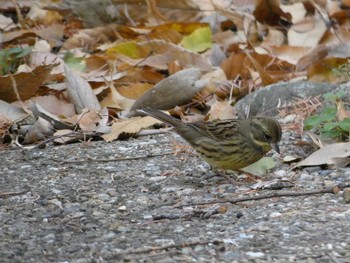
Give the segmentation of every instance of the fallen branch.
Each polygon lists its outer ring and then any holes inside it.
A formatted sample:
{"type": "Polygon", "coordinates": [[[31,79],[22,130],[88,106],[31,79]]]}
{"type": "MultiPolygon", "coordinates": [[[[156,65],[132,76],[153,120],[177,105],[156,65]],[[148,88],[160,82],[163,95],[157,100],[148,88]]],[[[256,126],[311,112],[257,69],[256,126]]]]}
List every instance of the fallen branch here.
{"type": "Polygon", "coordinates": [[[172,244],[160,246],[156,246],[140,248],[136,248],[124,249],[126,250],[116,252],[110,257],[108,257],[108,259],[112,259],[111,257],[116,258],[120,257],[124,257],[123,258],[127,255],[134,254],[146,254],[150,255],[150,253],[154,253],[158,251],[173,249],[179,249],[187,247],[191,247],[199,245],[203,245],[201,246],[212,244],[216,245],[223,244],[224,242],[220,240],[214,240],[210,241],[199,241],[185,242],[177,244],[172,244]]]}
{"type": "Polygon", "coordinates": [[[13,196],[25,194],[29,191],[31,190],[28,188],[25,189],[20,191],[12,192],[0,192],[0,198],[7,198],[11,196],[13,196]]]}
{"type": "Polygon", "coordinates": [[[85,160],[70,160],[52,159],[52,160],[56,162],[65,163],[72,163],[76,164],[77,163],[96,162],[114,162],[123,161],[136,160],[150,158],[168,155],[173,154],[172,150],[168,152],[166,152],[158,154],[153,154],[141,156],[128,157],[124,157],[108,159],[96,159],[89,157],[85,160]]]}
{"type": "Polygon", "coordinates": [[[304,196],[329,193],[334,194],[338,193],[343,186],[339,185],[339,186],[330,187],[316,190],[306,191],[293,191],[275,192],[271,192],[264,194],[257,195],[251,196],[245,196],[237,198],[229,199],[231,198],[217,199],[211,201],[188,204],[174,205],[174,208],[181,208],[187,206],[198,206],[211,204],[226,203],[230,203],[235,204],[237,203],[249,201],[266,199],[280,197],[303,196],[304,196]]]}

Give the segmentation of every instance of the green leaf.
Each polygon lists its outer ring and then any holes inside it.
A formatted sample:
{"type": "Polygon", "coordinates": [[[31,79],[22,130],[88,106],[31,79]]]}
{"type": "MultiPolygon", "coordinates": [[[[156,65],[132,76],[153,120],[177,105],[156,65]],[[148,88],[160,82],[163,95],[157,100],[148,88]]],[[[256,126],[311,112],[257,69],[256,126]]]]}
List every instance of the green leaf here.
{"type": "Polygon", "coordinates": [[[325,107],[323,111],[319,114],[320,121],[323,122],[328,122],[336,119],[337,109],[334,107],[325,107]]]}
{"type": "Polygon", "coordinates": [[[335,102],[337,98],[338,99],[339,99],[345,96],[347,94],[343,91],[339,91],[335,93],[330,92],[323,95],[323,98],[328,101],[335,102]]]}
{"type": "Polygon", "coordinates": [[[339,127],[344,131],[348,133],[349,133],[350,129],[350,119],[348,118],[345,119],[340,122],[339,123],[339,127]]]}
{"type": "Polygon", "coordinates": [[[330,123],[326,123],[323,127],[323,130],[326,132],[330,131],[337,127],[338,127],[338,123],[336,122],[328,122],[330,123]]]}
{"type": "Polygon", "coordinates": [[[22,58],[28,55],[32,50],[32,48],[30,47],[26,47],[24,48],[20,48],[22,49],[18,52],[17,53],[14,57],[17,58],[22,58]]]}
{"type": "Polygon", "coordinates": [[[322,137],[334,138],[341,137],[341,133],[337,130],[329,130],[331,131],[322,132],[322,137]]]}
{"type": "Polygon", "coordinates": [[[69,52],[67,52],[66,54],[65,52],[64,59],[65,63],[70,67],[68,68],[74,69],[80,72],[84,72],[86,68],[85,59],[84,57],[75,57],[73,53],[69,52]]]}
{"type": "Polygon", "coordinates": [[[276,166],[276,164],[272,157],[263,157],[263,158],[256,162],[242,169],[242,170],[252,174],[260,176],[265,175],[268,171],[276,166]]]}
{"type": "Polygon", "coordinates": [[[321,123],[320,117],[316,115],[317,116],[310,116],[306,119],[304,121],[304,125],[305,129],[309,130],[316,127],[317,126],[321,123]]]}
{"type": "Polygon", "coordinates": [[[194,52],[202,52],[212,47],[212,36],[211,32],[210,27],[203,27],[197,29],[189,35],[183,38],[181,42],[182,46],[187,49],[194,52]]]}
{"type": "Polygon", "coordinates": [[[137,44],[137,43],[133,41],[130,41],[126,42],[120,43],[113,47],[109,49],[107,53],[109,53],[114,54],[112,53],[122,54],[133,59],[138,59],[143,58],[149,54],[150,50],[147,50],[147,48],[145,48],[137,44]]]}

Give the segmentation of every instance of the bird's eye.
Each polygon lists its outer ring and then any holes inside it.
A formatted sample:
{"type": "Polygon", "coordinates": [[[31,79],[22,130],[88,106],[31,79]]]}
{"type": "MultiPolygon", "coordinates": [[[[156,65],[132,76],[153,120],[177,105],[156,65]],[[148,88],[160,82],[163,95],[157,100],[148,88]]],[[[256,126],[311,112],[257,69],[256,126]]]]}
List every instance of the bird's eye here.
{"type": "Polygon", "coordinates": [[[267,141],[271,141],[272,139],[272,138],[270,134],[266,134],[265,132],[264,137],[267,141]]]}

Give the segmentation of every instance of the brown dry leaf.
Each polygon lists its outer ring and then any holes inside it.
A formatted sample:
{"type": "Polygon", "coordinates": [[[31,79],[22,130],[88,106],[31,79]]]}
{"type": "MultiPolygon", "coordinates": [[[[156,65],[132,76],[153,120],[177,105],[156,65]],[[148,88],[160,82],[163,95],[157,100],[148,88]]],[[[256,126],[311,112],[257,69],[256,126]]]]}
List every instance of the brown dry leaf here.
{"type": "Polygon", "coordinates": [[[73,130],[75,128],[75,124],[73,125],[62,120],[57,116],[53,114],[42,108],[39,104],[35,102],[31,102],[29,106],[30,109],[35,117],[39,118],[39,117],[45,120],[51,124],[54,128],[59,130],[62,129],[69,129],[73,130]]]}
{"type": "Polygon", "coordinates": [[[35,143],[39,141],[45,140],[48,136],[52,136],[54,133],[53,125],[51,124],[47,121],[39,117],[35,124],[28,128],[24,138],[23,144],[31,144],[35,143]]]}
{"type": "Polygon", "coordinates": [[[316,17],[308,18],[308,17],[301,21],[295,24],[288,32],[288,45],[293,46],[316,47],[319,42],[321,38],[327,30],[327,26],[325,24],[323,19],[318,16],[314,16],[316,17]]]}
{"type": "Polygon", "coordinates": [[[91,55],[85,59],[85,62],[87,69],[88,72],[98,72],[102,73],[99,75],[101,75],[107,71],[109,67],[108,65],[108,61],[103,57],[98,55],[91,55]]]}
{"type": "Polygon", "coordinates": [[[148,116],[144,117],[135,117],[117,122],[112,124],[112,131],[108,134],[103,135],[102,137],[105,141],[110,142],[117,139],[123,133],[129,134],[133,134],[138,133],[141,129],[146,128],[155,124],[160,123],[162,123],[160,121],[148,116]]]}
{"type": "Polygon", "coordinates": [[[116,88],[112,85],[109,87],[111,92],[101,101],[101,105],[102,107],[106,107],[115,108],[121,110],[126,110],[131,108],[135,101],[136,100],[129,99],[121,95],[116,88]]]}
{"type": "Polygon", "coordinates": [[[155,0],[145,0],[147,4],[148,10],[148,23],[151,24],[157,24],[157,25],[165,22],[168,19],[164,16],[163,16],[157,7],[157,4],[155,0]]]}
{"type": "Polygon", "coordinates": [[[343,158],[339,157],[335,157],[330,160],[330,165],[334,165],[337,168],[343,168],[349,165],[350,163],[350,158],[346,157],[343,158]]]}
{"type": "Polygon", "coordinates": [[[10,104],[4,101],[0,100],[0,114],[1,122],[0,120],[1,124],[5,118],[7,121],[5,122],[13,122],[21,120],[28,116],[29,114],[20,107],[16,106],[17,105],[10,104]]]}
{"type": "Polygon", "coordinates": [[[17,27],[16,25],[10,17],[7,17],[1,14],[0,15],[0,29],[3,31],[7,31],[13,29],[17,27]]]}
{"type": "MultiPolygon", "coordinates": [[[[255,80],[260,77],[264,85],[270,83],[274,83],[280,80],[285,80],[294,77],[294,65],[290,64],[287,62],[267,55],[255,53],[248,54],[242,53],[232,53],[229,58],[223,61],[221,67],[225,72],[227,79],[235,79],[238,77],[240,77],[244,83],[251,79],[255,80]]],[[[255,83],[256,86],[260,83],[255,83]]]]}
{"type": "Polygon", "coordinates": [[[255,9],[253,13],[254,16],[258,22],[272,26],[285,26],[291,24],[292,17],[290,13],[285,13],[280,7],[280,1],[278,0],[255,0],[255,9]]]}
{"type": "Polygon", "coordinates": [[[339,27],[335,32],[332,30],[328,30],[324,33],[322,37],[319,41],[320,44],[324,43],[329,44],[350,43],[350,33],[348,29],[343,27],[339,27]]]}
{"type": "Polygon", "coordinates": [[[113,82],[117,89],[122,95],[132,99],[138,99],[147,90],[149,86],[153,86],[164,78],[164,75],[159,72],[142,68],[134,67],[126,71],[123,77],[113,82]],[[134,86],[131,90],[130,85],[134,86]],[[136,89],[135,91],[132,89],[136,89]]]}
{"type": "MultiPolygon", "coordinates": [[[[256,43],[258,47],[259,46],[263,46],[266,42],[269,45],[282,46],[286,41],[286,37],[284,33],[282,31],[273,29],[269,29],[268,32],[268,34],[264,37],[264,41],[261,43],[260,41],[256,43]]],[[[252,44],[252,40],[248,43],[252,44]]],[[[258,39],[259,41],[259,38],[258,39]]]]}
{"type": "Polygon", "coordinates": [[[312,64],[318,61],[319,61],[327,56],[330,50],[329,46],[322,44],[323,45],[318,45],[317,47],[313,49],[302,57],[301,57],[297,63],[296,68],[297,71],[300,71],[308,69],[312,64]]]}
{"type": "Polygon", "coordinates": [[[59,98],[53,95],[47,95],[45,96],[40,96],[31,98],[30,101],[36,103],[41,106],[40,107],[48,112],[57,116],[71,116],[75,115],[75,112],[74,105],[65,100],[61,98],[59,98]]]}
{"type": "Polygon", "coordinates": [[[152,40],[150,41],[134,43],[124,43],[128,49],[128,53],[122,54],[120,53],[122,50],[117,51],[114,47],[107,51],[107,53],[111,58],[118,59],[129,64],[129,65],[142,67],[143,66],[148,66],[153,67],[157,69],[165,70],[168,68],[168,64],[175,61],[183,68],[191,67],[195,65],[197,67],[207,71],[211,70],[211,66],[208,60],[201,55],[196,53],[191,52],[177,45],[172,44],[167,42],[163,40],[152,40]]]}
{"type": "Polygon", "coordinates": [[[266,72],[266,71],[260,64],[257,60],[247,52],[246,53],[246,54],[249,59],[254,66],[257,71],[258,72],[264,86],[266,86],[277,82],[271,75],[266,72]]]}
{"type": "Polygon", "coordinates": [[[235,113],[234,107],[231,106],[229,101],[227,100],[225,101],[216,101],[211,107],[209,112],[208,113],[209,117],[208,119],[209,121],[218,120],[233,119],[237,117],[235,113]]]}
{"type": "Polygon", "coordinates": [[[83,111],[78,117],[79,128],[84,132],[95,132],[101,119],[100,114],[97,112],[93,110],[88,109],[84,109],[83,111]]]}
{"type": "Polygon", "coordinates": [[[64,144],[74,142],[76,142],[84,139],[84,135],[79,133],[76,133],[69,129],[61,129],[63,130],[58,130],[58,131],[54,133],[54,137],[58,137],[54,139],[54,143],[60,144],[64,144]]]}
{"type": "Polygon", "coordinates": [[[320,149],[313,153],[308,157],[294,166],[293,169],[298,167],[305,166],[316,166],[328,164],[334,164],[334,161],[332,161],[332,158],[342,158],[349,157],[350,155],[350,143],[335,143],[333,144],[325,145],[320,149]]]}
{"type": "Polygon", "coordinates": [[[33,30],[33,32],[39,36],[39,37],[48,41],[51,47],[57,47],[63,45],[62,40],[64,36],[64,28],[65,28],[63,24],[59,24],[55,23],[57,24],[50,24],[52,25],[38,27],[33,30]]]}
{"type": "Polygon", "coordinates": [[[98,111],[102,109],[99,103],[88,82],[81,77],[76,73],[71,70],[65,65],[65,72],[67,84],[67,89],[68,95],[71,101],[74,105],[77,113],[81,113],[85,109],[92,109],[98,111]]]}
{"type": "Polygon", "coordinates": [[[294,46],[284,45],[277,46],[271,45],[262,45],[268,52],[271,55],[288,62],[294,65],[296,65],[300,59],[304,57],[311,49],[312,48],[299,46],[298,47],[294,46]]]}
{"type": "Polygon", "coordinates": [[[34,37],[36,37],[36,35],[32,30],[22,29],[23,30],[19,30],[8,32],[6,32],[2,33],[2,37],[1,41],[2,43],[6,43],[12,41],[20,39],[24,39],[34,37]]]}
{"type": "MultiPolygon", "coordinates": [[[[174,21],[189,21],[198,20],[199,16],[201,13],[199,7],[198,1],[190,0],[173,1],[165,0],[156,0],[157,8],[159,13],[166,18],[169,18],[174,21]]],[[[150,15],[147,11],[146,1],[132,0],[114,0],[113,3],[118,4],[117,8],[121,10],[125,10],[125,4],[128,7],[127,12],[127,16],[122,12],[121,16],[125,15],[130,24],[130,22],[143,24],[144,23],[150,23],[150,15]]]]}
{"type": "Polygon", "coordinates": [[[340,83],[346,80],[347,76],[343,75],[344,79],[341,78],[341,74],[337,74],[335,69],[339,68],[340,66],[345,64],[348,63],[348,60],[344,58],[327,58],[317,62],[310,66],[307,74],[308,80],[315,82],[321,82],[340,83]]]}
{"type": "Polygon", "coordinates": [[[29,65],[31,68],[35,68],[42,65],[51,66],[53,67],[50,76],[48,76],[47,81],[48,82],[56,80],[59,76],[63,76],[64,72],[64,62],[61,58],[54,54],[49,52],[33,51],[29,54],[29,65]]]}
{"type": "Polygon", "coordinates": [[[8,32],[4,32],[2,35],[2,43],[5,43],[16,40],[22,40],[22,42],[32,44],[31,38],[38,36],[48,41],[52,48],[53,47],[59,46],[62,44],[63,32],[64,26],[60,24],[54,24],[46,27],[40,27],[32,29],[24,29],[8,32]]]}
{"type": "MultiPolygon", "coordinates": [[[[219,5],[220,1],[211,1],[214,7],[218,12],[222,14],[235,24],[239,30],[243,30],[243,24],[246,23],[250,24],[251,22],[255,20],[254,16],[247,12],[239,11],[239,9],[240,3],[236,3],[237,6],[232,8],[227,8],[227,6],[225,6],[219,5]]],[[[235,2],[231,3],[235,5],[235,2]]]]}
{"type": "Polygon", "coordinates": [[[209,72],[203,75],[201,78],[202,79],[208,80],[210,82],[220,83],[227,80],[225,73],[221,68],[216,68],[216,69],[209,72]]]}
{"type": "Polygon", "coordinates": [[[55,11],[47,10],[43,9],[45,4],[41,2],[45,2],[43,1],[37,1],[32,4],[30,9],[27,15],[26,14],[26,18],[31,20],[35,22],[35,24],[42,24],[47,25],[56,23],[60,23],[63,21],[63,17],[57,12],[55,11]]]}
{"type": "Polygon", "coordinates": [[[13,102],[19,99],[23,101],[29,99],[34,96],[37,92],[40,86],[49,78],[51,70],[56,65],[47,65],[43,66],[39,66],[30,72],[14,74],[13,77],[15,80],[19,96],[19,98],[17,98],[12,81],[10,76],[0,76],[0,99],[9,102],[13,102]]]}
{"type": "Polygon", "coordinates": [[[127,98],[135,100],[140,98],[140,97],[154,86],[153,84],[145,83],[131,83],[133,84],[125,85],[121,86],[117,88],[117,91],[123,96],[127,98]]]}
{"type": "Polygon", "coordinates": [[[80,30],[64,42],[62,49],[68,50],[81,47],[86,47],[84,48],[92,50],[96,49],[98,45],[107,43],[112,42],[116,40],[118,36],[123,36],[127,38],[133,38],[138,37],[139,33],[133,31],[127,27],[121,26],[114,24],[106,26],[102,26],[89,29],[84,29],[80,30]]]}
{"type": "Polygon", "coordinates": [[[343,121],[345,119],[350,119],[350,111],[345,109],[344,104],[344,102],[339,99],[336,100],[337,110],[337,120],[339,121],[343,121]]]}
{"type": "Polygon", "coordinates": [[[238,75],[243,79],[249,79],[250,77],[250,73],[248,69],[245,65],[246,55],[245,53],[232,53],[228,58],[223,61],[220,67],[223,69],[226,75],[227,79],[235,79],[238,75]]]}

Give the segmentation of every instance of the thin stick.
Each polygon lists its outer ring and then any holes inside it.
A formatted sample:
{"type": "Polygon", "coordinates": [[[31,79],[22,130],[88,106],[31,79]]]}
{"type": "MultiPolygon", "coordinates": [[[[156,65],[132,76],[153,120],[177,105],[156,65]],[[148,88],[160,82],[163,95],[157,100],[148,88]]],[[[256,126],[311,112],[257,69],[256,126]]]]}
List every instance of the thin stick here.
{"type": "Polygon", "coordinates": [[[114,162],[123,161],[136,160],[150,158],[168,155],[173,154],[172,150],[168,152],[166,152],[158,154],[154,154],[142,156],[129,157],[125,157],[109,159],[94,159],[90,157],[87,158],[87,160],[71,160],[73,161],[68,160],[52,159],[53,160],[57,162],[66,163],[77,163],[96,162],[114,162]]]}
{"type": "Polygon", "coordinates": [[[237,198],[229,199],[230,198],[221,199],[217,199],[210,201],[206,202],[202,202],[191,204],[177,205],[173,206],[176,208],[180,208],[188,206],[195,206],[212,204],[223,203],[230,203],[234,204],[247,201],[258,200],[273,198],[280,197],[303,196],[321,194],[330,193],[335,194],[339,192],[340,191],[340,187],[336,186],[332,187],[315,190],[298,192],[296,191],[274,192],[259,195],[251,196],[245,196],[237,198]]]}
{"type": "Polygon", "coordinates": [[[0,198],[6,198],[12,196],[21,195],[26,193],[31,190],[28,188],[20,191],[14,192],[0,192],[0,198]]]}
{"type": "Polygon", "coordinates": [[[143,248],[135,248],[127,249],[123,251],[117,252],[113,255],[115,257],[122,256],[130,254],[145,254],[143,253],[150,254],[148,253],[164,250],[174,249],[187,247],[191,247],[199,245],[205,245],[214,244],[216,245],[224,243],[223,241],[219,240],[213,240],[211,241],[199,241],[185,242],[177,244],[172,244],[160,246],[155,246],[143,248]]]}

